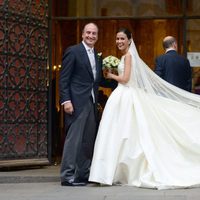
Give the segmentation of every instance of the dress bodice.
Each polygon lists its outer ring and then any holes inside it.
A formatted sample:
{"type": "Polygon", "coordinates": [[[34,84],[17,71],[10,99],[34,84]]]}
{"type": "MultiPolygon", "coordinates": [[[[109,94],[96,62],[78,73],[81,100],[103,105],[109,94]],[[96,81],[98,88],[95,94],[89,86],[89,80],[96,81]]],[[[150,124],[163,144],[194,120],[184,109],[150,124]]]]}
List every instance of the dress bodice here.
{"type": "MultiPolygon", "coordinates": [[[[125,56],[122,56],[120,62],[118,66],[118,74],[121,75],[124,73],[125,64],[124,66],[124,64],[125,56]]],[[[129,81],[125,84],[123,85],[128,86],[134,86],[134,79],[133,74],[133,70],[131,67],[131,73],[129,81]]],[[[134,62],[133,58],[132,61],[133,62],[134,62]]]]}

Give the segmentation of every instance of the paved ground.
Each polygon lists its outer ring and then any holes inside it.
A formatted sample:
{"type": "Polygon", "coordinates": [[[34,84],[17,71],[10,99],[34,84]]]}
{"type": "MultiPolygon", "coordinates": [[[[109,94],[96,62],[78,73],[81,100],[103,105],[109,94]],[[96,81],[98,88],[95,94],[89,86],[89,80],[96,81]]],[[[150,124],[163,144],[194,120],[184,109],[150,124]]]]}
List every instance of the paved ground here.
{"type": "Polygon", "coordinates": [[[59,166],[49,166],[51,167],[37,168],[25,170],[6,171],[0,172],[0,200],[200,200],[200,188],[187,189],[171,190],[159,190],[145,189],[133,187],[121,186],[100,186],[93,184],[87,186],[81,187],[64,187],[60,186],[59,175],[59,166]]]}
{"type": "Polygon", "coordinates": [[[46,182],[58,182],[60,181],[59,177],[59,173],[60,167],[58,164],[57,166],[53,166],[35,167],[23,169],[13,170],[8,170],[0,171],[0,187],[2,183],[23,183],[46,182]]]}

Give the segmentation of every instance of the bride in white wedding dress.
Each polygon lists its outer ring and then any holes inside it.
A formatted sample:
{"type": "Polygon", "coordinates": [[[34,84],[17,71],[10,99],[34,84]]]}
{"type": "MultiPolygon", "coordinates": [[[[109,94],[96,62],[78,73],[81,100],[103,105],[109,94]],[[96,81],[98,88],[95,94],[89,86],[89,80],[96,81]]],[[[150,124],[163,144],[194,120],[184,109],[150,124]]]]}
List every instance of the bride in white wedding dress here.
{"type": "Polygon", "coordinates": [[[122,29],[117,33],[116,40],[117,47],[123,54],[121,61],[118,67],[118,75],[108,73],[108,78],[114,79],[118,82],[118,86],[110,96],[105,107],[100,124],[96,140],[91,168],[90,172],[89,181],[95,182],[108,185],[116,184],[129,185],[140,187],[163,189],[187,187],[194,187],[200,185],[200,96],[187,92],[172,85],[163,80],[159,77],[140,59],[130,33],[127,29],[122,29]]]}

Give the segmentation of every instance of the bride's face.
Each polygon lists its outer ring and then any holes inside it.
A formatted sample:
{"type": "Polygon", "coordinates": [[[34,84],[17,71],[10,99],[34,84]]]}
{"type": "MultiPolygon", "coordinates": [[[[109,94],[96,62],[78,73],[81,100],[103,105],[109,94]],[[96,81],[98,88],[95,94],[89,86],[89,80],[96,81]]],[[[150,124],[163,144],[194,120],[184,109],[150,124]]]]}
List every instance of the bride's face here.
{"type": "Polygon", "coordinates": [[[122,32],[118,32],[116,36],[116,44],[119,50],[125,53],[128,51],[129,45],[129,39],[128,39],[126,34],[122,32]]]}

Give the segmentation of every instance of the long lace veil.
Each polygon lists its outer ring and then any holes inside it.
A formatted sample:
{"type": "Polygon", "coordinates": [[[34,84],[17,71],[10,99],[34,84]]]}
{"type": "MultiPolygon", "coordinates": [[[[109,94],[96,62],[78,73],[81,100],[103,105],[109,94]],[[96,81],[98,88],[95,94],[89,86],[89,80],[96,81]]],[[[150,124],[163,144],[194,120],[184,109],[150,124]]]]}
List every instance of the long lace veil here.
{"type": "Polygon", "coordinates": [[[156,74],[145,64],[141,58],[140,58],[133,40],[132,39],[129,49],[130,54],[132,55],[132,59],[134,59],[134,62],[132,62],[132,68],[133,70],[132,77],[130,78],[134,79],[134,87],[141,89],[145,92],[149,93],[150,94],[161,96],[173,100],[188,104],[192,106],[196,107],[200,109],[200,96],[196,94],[191,93],[177,87],[167,82],[161,78],[156,74]]]}

